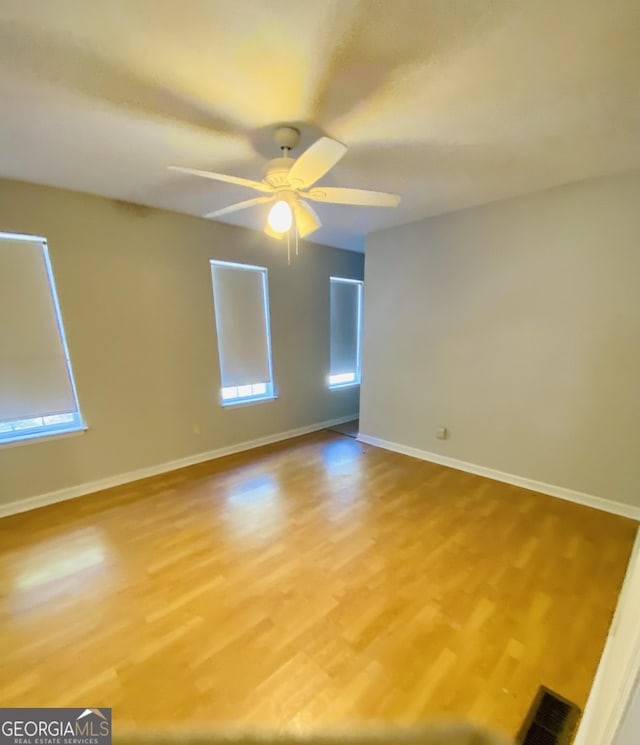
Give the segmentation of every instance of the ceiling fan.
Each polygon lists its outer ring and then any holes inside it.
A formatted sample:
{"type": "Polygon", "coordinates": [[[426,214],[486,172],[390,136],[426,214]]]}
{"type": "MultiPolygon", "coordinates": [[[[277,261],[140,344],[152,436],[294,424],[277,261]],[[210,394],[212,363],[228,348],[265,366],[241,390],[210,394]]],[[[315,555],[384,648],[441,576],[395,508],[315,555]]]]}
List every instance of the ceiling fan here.
{"type": "Polygon", "coordinates": [[[332,187],[311,187],[345,155],[348,147],[333,139],[325,136],[318,139],[296,159],[289,157],[290,150],[296,146],[301,133],[294,127],[283,126],[275,128],[274,139],[284,154],[267,162],[262,180],[258,181],[212,172],[170,165],[170,170],[210,179],[248,187],[264,194],[203,215],[207,218],[215,218],[241,210],[273,202],[264,230],[269,236],[282,239],[294,225],[297,236],[303,238],[321,227],[321,221],[309,201],[324,203],[378,207],[396,207],[401,199],[398,195],[381,192],[350,188],[332,187]]]}

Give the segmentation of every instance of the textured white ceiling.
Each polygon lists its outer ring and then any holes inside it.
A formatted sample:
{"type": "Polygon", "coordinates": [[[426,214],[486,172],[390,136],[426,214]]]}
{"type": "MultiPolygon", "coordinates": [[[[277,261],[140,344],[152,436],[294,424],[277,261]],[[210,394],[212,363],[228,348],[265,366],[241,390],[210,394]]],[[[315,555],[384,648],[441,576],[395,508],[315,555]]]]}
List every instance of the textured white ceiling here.
{"type": "MultiPolygon", "coordinates": [[[[268,148],[268,128],[279,122],[303,122],[306,143],[321,131],[349,145],[349,153],[322,183],[399,192],[404,199],[397,210],[317,206],[325,226],[312,237],[320,243],[362,249],[364,234],[376,229],[596,175],[640,167],[640,0],[97,0],[0,0],[0,176],[54,185],[197,215],[252,196],[248,190],[170,173],[166,167],[175,164],[259,178],[268,148]]],[[[231,215],[236,223],[259,228],[265,212],[258,210],[231,215]]]]}

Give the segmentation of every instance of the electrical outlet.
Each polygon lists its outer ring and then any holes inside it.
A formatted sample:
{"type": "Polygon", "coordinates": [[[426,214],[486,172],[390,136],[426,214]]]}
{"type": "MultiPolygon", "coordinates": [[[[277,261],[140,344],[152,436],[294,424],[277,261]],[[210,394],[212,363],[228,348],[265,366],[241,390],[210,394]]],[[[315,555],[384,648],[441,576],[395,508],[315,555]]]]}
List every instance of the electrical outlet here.
{"type": "Polygon", "coordinates": [[[439,427],[436,431],[436,438],[442,440],[444,440],[448,438],[449,434],[448,429],[445,427],[439,427]]]}

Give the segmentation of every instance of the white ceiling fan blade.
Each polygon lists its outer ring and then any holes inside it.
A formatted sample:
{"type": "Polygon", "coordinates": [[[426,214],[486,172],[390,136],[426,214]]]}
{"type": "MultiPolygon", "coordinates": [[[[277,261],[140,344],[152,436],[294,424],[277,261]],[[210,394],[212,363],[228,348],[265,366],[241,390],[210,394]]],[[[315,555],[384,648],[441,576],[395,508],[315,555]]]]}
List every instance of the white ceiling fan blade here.
{"type": "Polygon", "coordinates": [[[400,201],[400,196],[395,194],[350,188],[330,187],[315,188],[304,194],[305,198],[320,202],[347,205],[354,205],[380,207],[396,207],[400,201]]]}
{"type": "Polygon", "coordinates": [[[263,196],[237,203],[206,214],[202,217],[209,218],[215,218],[227,214],[272,201],[276,197],[272,196],[263,196]]]}
{"type": "Polygon", "coordinates": [[[175,166],[169,166],[169,170],[205,178],[229,183],[247,187],[263,192],[272,193],[274,189],[267,184],[240,177],[206,171],[175,166]]]}
{"type": "Polygon", "coordinates": [[[297,188],[306,188],[312,185],[338,163],[347,151],[347,147],[341,143],[328,137],[321,137],[299,156],[288,173],[288,181],[297,188]]]}
{"type": "Polygon", "coordinates": [[[321,221],[313,208],[308,203],[301,199],[295,201],[294,210],[298,235],[303,238],[321,227],[321,221]]]}

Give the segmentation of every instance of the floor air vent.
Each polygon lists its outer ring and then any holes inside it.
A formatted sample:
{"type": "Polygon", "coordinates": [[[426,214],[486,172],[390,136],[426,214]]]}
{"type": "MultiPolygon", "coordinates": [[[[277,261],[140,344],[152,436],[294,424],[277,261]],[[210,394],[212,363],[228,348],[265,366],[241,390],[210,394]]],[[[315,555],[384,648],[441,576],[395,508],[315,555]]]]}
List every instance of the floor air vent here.
{"type": "Polygon", "coordinates": [[[518,745],[568,745],[579,715],[579,708],[574,704],[548,689],[541,686],[517,738],[518,745]]]}

